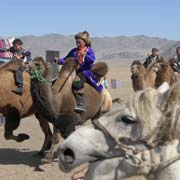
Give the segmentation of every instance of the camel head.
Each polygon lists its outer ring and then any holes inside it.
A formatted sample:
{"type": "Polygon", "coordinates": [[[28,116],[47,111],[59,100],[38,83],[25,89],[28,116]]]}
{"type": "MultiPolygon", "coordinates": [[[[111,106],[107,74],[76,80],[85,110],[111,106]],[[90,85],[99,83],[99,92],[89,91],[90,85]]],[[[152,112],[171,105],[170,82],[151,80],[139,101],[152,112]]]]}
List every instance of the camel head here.
{"type": "Polygon", "coordinates": [[[162,60],[157,62],[156,62],[153,67],[153,69],[156,73],[161,72],[162,72],[167,68],[168,64],[166,61],[162,60]]]}
{"type": "Polygon", "coordinates": [[[133,63],[131,65],[131,72],[133,75],[137,75],[143,72],[145,72],[145,69],[141,62],[138,60],[137,60],[133,61],[133,63]]]}
{"type": "MultiPolygon", "coordinates": [[[[108,113],[97,120],[98,123],[86,125],[78,129],[73,133],[60,145],[58,150],[59,164],[61,169],[68,171],[86,162],[90,162],[90,166],[86,176],[91,175],[91,180],[94,174],[99,177],[96,173],[97,168],[100,167],[104,174],[108,168],[108,173],[114,175],[113,179],[121,179],[134,174],[137,169],[126,164],[127,161],[131,163],[131,158],[124,158],[120,159],[120,157],[124,157],[124,153],[121,151],[126,151],[127,148],[123,149],[124,146],[120,145],[117,151],[117,141],[127,147],[132,150],[134,154],[140,150],[144,149],[148,150],[148,147],[153,148],[158,147],[156,143],[166,146],[166,143],[180,138],[180,112],[179,110],[180,106],[179,102],[180,98],[180,82],[178,82],[167,91],[161,94],[157,89],[148,88],[142,91],[138,91],[131,96],[127,103],[113,109],[108,113]],[[101,126],[97,125],[101,123],[101,126]],[[108,165],[105,163],[109,162],[108,165]]],[[[147,174],[147,171],[143,172],[147,174]]]]}
{"type": "Polygon", "coordinates": [[[41,75],[46,78],[47,78],[48,74],[50,77],[51,73],[51,67],[50,63],[46,62],[45,61],[42,57],[37,57],[30,63],[29,67],[29,71],[30,75],[33,75],[35,71],[38,71],[40,75],[41,75]]]}

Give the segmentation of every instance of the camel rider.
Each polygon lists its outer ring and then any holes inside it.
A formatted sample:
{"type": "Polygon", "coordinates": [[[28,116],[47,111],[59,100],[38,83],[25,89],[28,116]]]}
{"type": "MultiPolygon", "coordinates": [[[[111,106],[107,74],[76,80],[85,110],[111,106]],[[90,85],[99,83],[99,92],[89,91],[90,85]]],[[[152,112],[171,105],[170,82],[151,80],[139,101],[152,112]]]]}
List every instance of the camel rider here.
{"type": "MultiPolygon", "coordinates": [[[[23,64],[28,64],[31,59],[31,52],[24,50],[22,46],[23,46],[23,42],[19,39],[15,39],[13,42],[13,46],[6,50],[12,53],[14,58],[16,59],[23,60],[23,64]]],[[[15,79],[17,87],[17,88],[12,91],[18,94],[21,95],[22,95],[23,91],[23,72],[25,69],[24,65],[21,66],[21,67],[16,70],[14,76],[15,74],[15,79]]]]}
{"type": "Polygon", "coordinates": [[[149,64],[153,63],[152,62],[164,60],[163,59],[160,55],[159,57],[158,50],[157,48],[152,48],[152,54],[146,58],[146,59],[143,65],[144,65],[145,68],[147,68],[149,64]]]}
{"type": "Polygon", "coordinates": [[[176,54],[175,61],[172,66],[173,70],[178,73],[180,74],[180,47],[179,45],[176,49],[176,54]]]}
{"type": "Polygon", "coordinates": [[[59,64],[63,64],[67,58],[72,57],[74,57],[80,65],[80,67],[77,71],[78,79],[77,79],[74,81],[72,86],[73,92],[75,95],[77,103],[77,107],[75,109],[76,112],[85,112],[84,103],[84,97],[83,99],[84,93],[84,84],[86,81],[86,77],[83,73],[83,71],[90,70],[95,60],[95,55],[91,47],[91,42],[89,34],[87,31],[83,31],[85,32],[80,32],[77,34],[75,36],[76,43],[77,47],[71,50],[66,57],[62,58],[55,58],[56,61],[57,59],[59,64]]]}

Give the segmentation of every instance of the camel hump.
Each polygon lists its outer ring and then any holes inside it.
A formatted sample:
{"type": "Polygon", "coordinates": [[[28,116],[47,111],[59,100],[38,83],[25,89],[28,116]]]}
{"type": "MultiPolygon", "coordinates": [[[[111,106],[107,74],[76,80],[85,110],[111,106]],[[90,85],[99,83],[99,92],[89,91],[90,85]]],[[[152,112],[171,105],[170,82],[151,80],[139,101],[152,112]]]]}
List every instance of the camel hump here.
{"type": "Polygon", "coordinates": [[[0,70],[4,70],[13,71],[17,70],[17,68],[19,68],[22,64],[22,60],[14,59],[13,59],[8,62],[4,63],[0,66],[0,70]]]}
{"type": "Polygon", "coordinates": [[[108,65],[104,62],[99,62],[95,63],[91,70],[92,74],[95,75],[98,80],[105,76],[106,76],[106,75],[108,72],[108,65]]]}

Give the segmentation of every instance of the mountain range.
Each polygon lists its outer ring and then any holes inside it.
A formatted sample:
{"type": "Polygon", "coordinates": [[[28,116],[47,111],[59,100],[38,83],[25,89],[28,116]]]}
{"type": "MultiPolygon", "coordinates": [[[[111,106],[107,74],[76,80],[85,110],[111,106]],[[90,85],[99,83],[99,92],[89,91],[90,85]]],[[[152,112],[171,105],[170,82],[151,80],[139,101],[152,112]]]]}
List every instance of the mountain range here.
{"type": "MultiPolygon", "coordinates": [[[[122,62],[125,61],[131,61],[135,59],[139,59],[141,60],[146,58],[148,54],[150,54],[153,47],[159,48],[159,53],[166,59],[175,56],[175,51],[176,47],[180,45],[180,41],[171,40],[154,37],[150,37],[142,35],[136,36],[128,36],[106,37],[92,37],[92,48],[94,49],[97,59],[106,61],[117,60],[122,62]]],[[[49,35],[37,36],[31,36],[33,35],[19,37],[24,41],[24,47],[32,52],[33,57],[37,56],[41,56],[45,57],[45,50],[56,50],[60,51],[60,56],[62,57],[66,55],[69,51],[71,49],[76,46],[75,43],[74,36],[66,36],[58,34],[47,34],[49,35]]]]}

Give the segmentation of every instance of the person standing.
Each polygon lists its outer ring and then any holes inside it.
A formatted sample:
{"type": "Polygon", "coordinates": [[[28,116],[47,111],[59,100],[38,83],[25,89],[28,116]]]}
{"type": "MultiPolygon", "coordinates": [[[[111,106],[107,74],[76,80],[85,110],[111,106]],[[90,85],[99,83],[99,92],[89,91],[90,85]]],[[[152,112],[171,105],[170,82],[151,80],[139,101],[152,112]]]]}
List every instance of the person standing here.
{"type": "Polygon", "coordinates": [[[176,55],[174,59],[173,57],[174,60],[172,64],[171,62],[172,69],[173,67],[174,72],[176,72],[180,74],[180,47],[179,45],[176,49],[176,55]]]}

